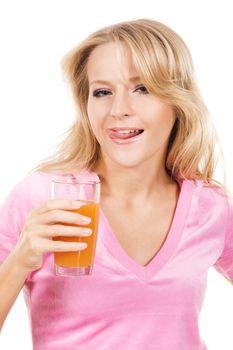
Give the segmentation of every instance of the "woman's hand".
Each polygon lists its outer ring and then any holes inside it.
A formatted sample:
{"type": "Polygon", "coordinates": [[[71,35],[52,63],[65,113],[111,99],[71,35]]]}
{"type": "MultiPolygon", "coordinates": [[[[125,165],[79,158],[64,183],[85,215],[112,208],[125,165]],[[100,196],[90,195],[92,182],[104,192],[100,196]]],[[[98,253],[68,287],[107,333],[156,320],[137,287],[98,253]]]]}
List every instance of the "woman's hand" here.
{"type": "Polygon", "coordinates": [[[41,267],[43,259],[43,254],[49,252],[69,252],[82,250],[86,248],[86,243],[74,242],[68,242],[53,240],[53,237],[60,236],[89,236],[92,232],[92,230],[88,228],[82,227],[90,223],[91,219],[70,211],[77,209],[82,205],[81,201],[64,200],[56,199],[46,201],[41,207],[32,210],[28,216],[20,236],[19,240],[16,245],[13,253],[20,268],[24,269],[29,272],[31,272],[41,267]],[[77,226],[68,226],[70,225],[79,225],[77,226]],[[86,218],[89,221],[85,221],[86,218]]]}

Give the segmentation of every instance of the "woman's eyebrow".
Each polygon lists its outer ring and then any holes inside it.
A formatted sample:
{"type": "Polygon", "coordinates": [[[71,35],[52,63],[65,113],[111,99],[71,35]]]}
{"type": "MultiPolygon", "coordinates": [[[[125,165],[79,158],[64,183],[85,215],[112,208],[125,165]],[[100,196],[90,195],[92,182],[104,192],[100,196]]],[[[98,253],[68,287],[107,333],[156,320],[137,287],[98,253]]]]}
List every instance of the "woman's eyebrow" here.
{"type": "MultiPolygon", "coordinates": [[[[113,83],[111,81],[103,80],[94,80],[90,82],[90,86],[91,85],[95,83],[105,84],[109,84],[113,83]]],[[[131,76],[128,80],[131,82],[135,82],[140,80],[142,79],[138,76],[133,76],[132,78],[131,76]]]]}

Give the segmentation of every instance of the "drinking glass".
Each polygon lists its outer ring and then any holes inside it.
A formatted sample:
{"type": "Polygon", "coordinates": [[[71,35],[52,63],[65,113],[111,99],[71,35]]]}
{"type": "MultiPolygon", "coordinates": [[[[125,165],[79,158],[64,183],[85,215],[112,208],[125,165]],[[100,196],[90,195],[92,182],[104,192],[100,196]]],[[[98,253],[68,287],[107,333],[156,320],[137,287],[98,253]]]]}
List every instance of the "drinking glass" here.
{"type": "MultiPolygon", "coordinates": [[[[93,270],[96,248],[97,234],[98,230],[99,212],[100,188],[100,181],[89,181],[74,179],[61,179],[51,181],[51,193],[52,199],[69,199],[81,201],[81,208],[69,210],[68,211],[76,212],[80,214],[91,218],[91,222],[89,224],[85,224],[85,228],[92,228],[92,233],[90,236],[68,237],[61,236],[53,237],[53,240],[76,242],[83,242],[87,243],[87,247],[83,250],[75,252],[54,252],[55,274],[57,275],[70,276],[91,275],[93,270]]],[[[67,223],[60,223],[67,226],[67,223]]],[[[70,225],[74,227],[74,224],[70,225]]]]}

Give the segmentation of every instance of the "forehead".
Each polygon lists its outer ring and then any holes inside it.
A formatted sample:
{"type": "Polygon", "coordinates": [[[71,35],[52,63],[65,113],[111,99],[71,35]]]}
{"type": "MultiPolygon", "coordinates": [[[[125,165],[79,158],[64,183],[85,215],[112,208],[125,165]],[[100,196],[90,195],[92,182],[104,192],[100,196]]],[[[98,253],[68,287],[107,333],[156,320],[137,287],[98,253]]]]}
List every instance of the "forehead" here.
{"type": "Polygon", "coordinates": [[[106,44],[101,45],[94,49],[90,55],[87,66],[87,72],[89,83],[90,83],[94,80],[121,80],[126,81],[130,77],[139,77],[138,71],[135,68],[130,48],[124,43],[120,44],[111,42],[106,44]]]}

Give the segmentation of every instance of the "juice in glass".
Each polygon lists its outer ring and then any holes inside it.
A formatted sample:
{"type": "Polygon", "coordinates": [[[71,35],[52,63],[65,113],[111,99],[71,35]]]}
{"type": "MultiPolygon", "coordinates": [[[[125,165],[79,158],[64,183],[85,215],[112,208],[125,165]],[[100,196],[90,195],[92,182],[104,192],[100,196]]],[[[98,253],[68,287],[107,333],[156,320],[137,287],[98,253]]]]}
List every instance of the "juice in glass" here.
{"type": "MultiPolygon", "coordinates": [[[[87,247],[83,250],[75,252],[54,252],[55,264],[64,267],[81,267],[92,266],[94,262],[94,258],[96,246],[97,235],[98,227],[99,205],[98,203],[90,202],[86,202],[86,204],[77,209],[71,211],[84,215],[91,218],[91,222],[84,226],[92,229],[92,235],[85,237],[63,237],[65,236],[54,237],[54,240],[59,240],[73,242],[83,242],[87,243],[87,247]]],[[[68,225],[63,223],[62,223],[64,225],[68,225]]]]}
{"type": "MultiPolygon", "coordinates": [[[[73,210],[66,210],[69,211],[76,212],[80,214],[91,218],[91,223],[79,226],[92,229],[92,234],[88,236],[54,236],[52,240],[72,242],[83,242],[87,243],[87,247],[84,249],[79,251],[65,252],[54,252],[55,274],[66,276],[71,276],[90,275],[93,269],[97,238],[98,229],[99,211],[100,189],[100,182],[96,180],[97,181],[70,179],[65,178],[61,180],[53,180],[51,184],[51,189],[52,199],[68,199],[81,201],[82,205],[78,208],[73,210]]],[[[58,224],[64,225],[75,226],[75,224],[59,222],[58,224]]]]}

